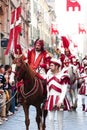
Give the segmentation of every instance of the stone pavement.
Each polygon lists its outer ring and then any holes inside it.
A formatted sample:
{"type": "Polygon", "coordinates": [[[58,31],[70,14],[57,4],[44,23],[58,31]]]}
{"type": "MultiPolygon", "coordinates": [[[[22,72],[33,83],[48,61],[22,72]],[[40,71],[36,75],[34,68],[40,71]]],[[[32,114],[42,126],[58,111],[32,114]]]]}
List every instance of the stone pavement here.
{"type": "MultiPolygon", "coordinates": [[[[64,117],[64,130],[86,130],[87,128],[87,113],[82,111],[81,110],[81,99],[79,95],[78,101],[79,99],[78,103],[78,107],[76,111],[70,112],[65,112],[64,117]]],[[[4,124],[2,125],[0,125],[0,130],[6,130],[4,129],[9,130],[25,130],[24,115],[24,113],[22,107],[20,107],[18,111],[13,115],[8,117],[9,118],[8,121],[4,122],[4,124]]],[[[30,109],[30,129],[28,130],[37,130],[37,127],[35,119],[36,112],[34,107],[31,106],[30,109]]],[[[46,120],[46,130],[49,130],[48,117],[46,120]]],[[[58,125],[57,127],[58,123],[57,125],[56,114],[55,116],[55,126],[56,126],[55,130],[58,130],[58,125]]]]}

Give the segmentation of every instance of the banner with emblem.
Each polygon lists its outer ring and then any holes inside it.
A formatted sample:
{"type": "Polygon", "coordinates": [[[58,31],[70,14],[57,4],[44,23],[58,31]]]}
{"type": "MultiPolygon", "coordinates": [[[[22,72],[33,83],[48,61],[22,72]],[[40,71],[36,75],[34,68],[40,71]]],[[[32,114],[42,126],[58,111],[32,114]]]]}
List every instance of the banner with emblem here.
{"type": "Polygon", "coordinates": [[[87,44],[87,0],[63,0],[59,1],[61,0],[56,0],[55,7],[56,5],[55,9],[57,18],[58,29],[60,37],[61,36],[67,36],[65,37],[69,40],[72,52],[72,53],[76,54],[80,54],[84,56],[84,55],[87,51],[87,46],[86,48],[87,44]]]}
{"type": "Polygon", "coordinates": [[[7,55],[9,53],[11,46],[12,48],[13,49],[15,54],[17,53],[16,50],[17,52],[16,48],[19,34],[21,33],[21,25],[20,27],[21,20],[21,16],[20,18],[21,12],[21,8],[19,5],[19,7],[13,10],[11,14],[11,19],[10,32],[8,44],[6,50],[4,54],[7,55]]]}

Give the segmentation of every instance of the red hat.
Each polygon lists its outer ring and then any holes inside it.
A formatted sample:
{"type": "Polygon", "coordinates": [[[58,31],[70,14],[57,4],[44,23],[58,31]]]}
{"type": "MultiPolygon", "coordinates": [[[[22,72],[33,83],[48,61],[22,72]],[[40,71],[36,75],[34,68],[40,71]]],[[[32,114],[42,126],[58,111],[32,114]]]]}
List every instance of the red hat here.
{"type": "Polygon", "coordinates": [[[17,54],[21,55],[22,53],[22,49],[20,44],[17,44],[16,49],[16,54],[17,54]]]}
{"type": "Polygon", "coordinates": [[[42,48],[44,48],[44,41],[39,39],[37,39],[34,44],[35,45],[37,44],[41,45],[42,48]]]}

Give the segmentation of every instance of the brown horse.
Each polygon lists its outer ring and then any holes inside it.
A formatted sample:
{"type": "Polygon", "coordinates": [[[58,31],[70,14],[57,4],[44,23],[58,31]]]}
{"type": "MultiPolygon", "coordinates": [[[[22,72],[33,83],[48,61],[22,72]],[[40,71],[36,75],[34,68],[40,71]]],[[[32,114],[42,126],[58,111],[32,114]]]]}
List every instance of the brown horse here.
{"type": "Polygon", "coordinates": [[[29,130],[30,119],[29,118],[29,109],[30,105],[33,105],[36,109],[36,121],[38,126],[38,130],[45,130],[45,127],[47,112],[46,110],[42,109],[41,105],[42,105],[44,101],[43,86],[42,82],[41,81],[36,75],[33,71],[34,70],[31,70],[28,64],[27,64],[23,61],[21,60],[23,59],[14,59],[16,64],[16,78],[19,84],[22,80],[23,84],[20,87],[20,92],[23,100],[22,103],[23,108],[25,115],[25,120],[26,130],[29,130]],[[42,120],[43,118],[43,122],[42,120]]]}

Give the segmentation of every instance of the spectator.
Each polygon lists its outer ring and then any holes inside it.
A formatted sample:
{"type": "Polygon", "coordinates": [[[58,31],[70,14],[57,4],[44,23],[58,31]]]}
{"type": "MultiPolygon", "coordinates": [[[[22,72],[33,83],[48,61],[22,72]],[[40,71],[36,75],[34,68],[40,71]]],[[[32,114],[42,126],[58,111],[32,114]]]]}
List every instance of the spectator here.
{"type": "MultiPolygon", "coordinates": [[[[4,90],[6,80],[4,76],[5,70],[3,65],[0,65],[0,82],[1,86],[0,84],[0,90],[2,93],[2,101],[3,99],[2,106],[2,110],[0,114],[1,119],[4,120],[8,120],[6,117],[6,99],[5,88],[4,90]]],[[[2,123],[2,122],[1,121],[1,123],[2,123]]]]}
{"type": "Polygon", "coordinates": [[[11,66],[9,65],[5,65],[5,72],[6,84],[4,88],[6,93],[6,102],[7,100],[6,109],[6,113],[8,114],[11,104],[10,98],[11,100],[12,96],[12,91],[11,86],[9,82],[9,77],[11,73],[11,66]]]}

